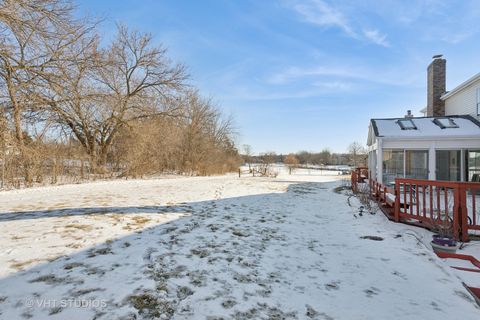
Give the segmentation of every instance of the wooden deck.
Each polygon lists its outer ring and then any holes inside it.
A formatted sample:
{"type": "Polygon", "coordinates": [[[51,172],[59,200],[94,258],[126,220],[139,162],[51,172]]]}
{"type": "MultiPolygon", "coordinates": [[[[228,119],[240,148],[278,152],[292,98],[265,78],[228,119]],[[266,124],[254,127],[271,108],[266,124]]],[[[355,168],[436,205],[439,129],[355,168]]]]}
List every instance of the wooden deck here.
{"type": "Polygon", "coordinates": [[[480,234],[480,212],[478,203],[480,202],[480,183],[474,182],[455,182],[396,178],[394,187],[388,187],[372,179],[368,179],[368,168],[358,168],[352,172],[352,191],[357,192],[369,192],[370,198],[378,203],[380,208],[387,218],[393,221],[422,227],[437,231],[441,229],[449,231],[457,240],[468,241],[474,235],[480,234]]]}

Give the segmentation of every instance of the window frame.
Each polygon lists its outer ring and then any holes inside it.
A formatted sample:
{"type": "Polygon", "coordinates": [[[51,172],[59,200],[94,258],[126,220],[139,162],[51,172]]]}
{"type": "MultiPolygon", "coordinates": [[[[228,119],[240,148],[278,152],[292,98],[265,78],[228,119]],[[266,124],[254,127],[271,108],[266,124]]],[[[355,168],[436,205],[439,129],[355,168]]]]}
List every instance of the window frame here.
{"type": "Polygon", "coordinates": [[[459,127],[452,118],[446,117],[442,117],[438,118],[434,118],[433,122],[442,129],[451,128],[459,128],[459,127]],[[443,122],[442,124],[442,120],[446,120],[448,121],[448,125],[445,125],[443,122]]]}
{"type": "Polygon", "coordinates": [[[382,169],[382,183],[387,184],[394,182],[392,181],[388,181],[386,177],[395,176],[405,177],[405,149],[388,148],[386,149],[382,149],[378,152],[382,152],[382,163],[380,164],[382,169]]]}
{"type": "Polygon", "coordinates": [[[429,167],[429,157],[430,157],[428,149],[404,149],[404,177],[406,178],[417,179],[428,180],[429,172],[430,168],[429,167]],[[418,157],[418,154],[422,154],[423,158],[423,165],[417,167],[418,163],[418,160],[422,160],[422,159],[418,157]],[[421,173],[419,172],[424,171],[421,173]]]}
{"type": "Polygon", "coordinates": [[[417,127],[414,122],[410,119],[406,118],[407,119],[400,119],[396,121],[399,126],[400,126],[401,130],[417,130],[417,127]],[[406,126],[404,124],[404,122],[408,123],[408,122],[412,125],[406,126]]]}

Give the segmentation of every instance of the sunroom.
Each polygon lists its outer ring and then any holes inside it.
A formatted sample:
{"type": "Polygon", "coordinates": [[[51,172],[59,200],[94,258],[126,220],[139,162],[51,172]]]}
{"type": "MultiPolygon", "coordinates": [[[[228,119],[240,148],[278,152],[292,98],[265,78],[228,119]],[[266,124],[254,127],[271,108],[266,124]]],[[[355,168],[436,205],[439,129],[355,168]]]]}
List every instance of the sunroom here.
{"type": "Polygon", "coordinates": [[[396,177],[419,179],[454,181],[471,181],[480,182],[480,122],[471,116],[467,115],[461,116],[429,117],[416,117],[407,116],[403,118],[377,119],[371,119],[370,124],[367,144],[368,148],[368,159],[369,177],[385,185],[393,185],[396,177]]]}

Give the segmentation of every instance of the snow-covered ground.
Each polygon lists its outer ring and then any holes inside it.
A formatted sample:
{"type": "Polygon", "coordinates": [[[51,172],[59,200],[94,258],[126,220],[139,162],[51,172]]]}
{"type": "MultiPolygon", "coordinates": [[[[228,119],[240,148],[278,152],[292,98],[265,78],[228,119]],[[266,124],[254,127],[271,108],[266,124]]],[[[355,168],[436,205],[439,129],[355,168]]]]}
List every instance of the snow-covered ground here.
{"type": "Polygon", "coordinates": [[[298,170],[291,176],[281,172],[278,178],[239,177],[234,176],[116,181],[0,192],[0,319],[170,319],[480,319],[480,310],[462,285],[455,271],[435,256],[426,244],[429,232],[389,222],[382,214],[358,216],[358,200],[332,190],[342,184],[342,176],[309,170],[298,170]],[[368,236],[381,237],[381,241],[371,240],[368,236]]]}

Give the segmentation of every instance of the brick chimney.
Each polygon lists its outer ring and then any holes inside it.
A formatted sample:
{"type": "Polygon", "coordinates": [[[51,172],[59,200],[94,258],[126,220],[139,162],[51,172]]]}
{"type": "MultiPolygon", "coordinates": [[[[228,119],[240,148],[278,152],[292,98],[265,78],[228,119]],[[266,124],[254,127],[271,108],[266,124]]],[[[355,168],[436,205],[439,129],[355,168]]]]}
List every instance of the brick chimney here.
{"type": "Polygon", "coordinates": [[[445,116],[445,102],[439,98],[446,92],[446,60],[442,58],[442,54],[433,56],[433,60],[430,64],[427,69],[427,116],[445,116]]]}

